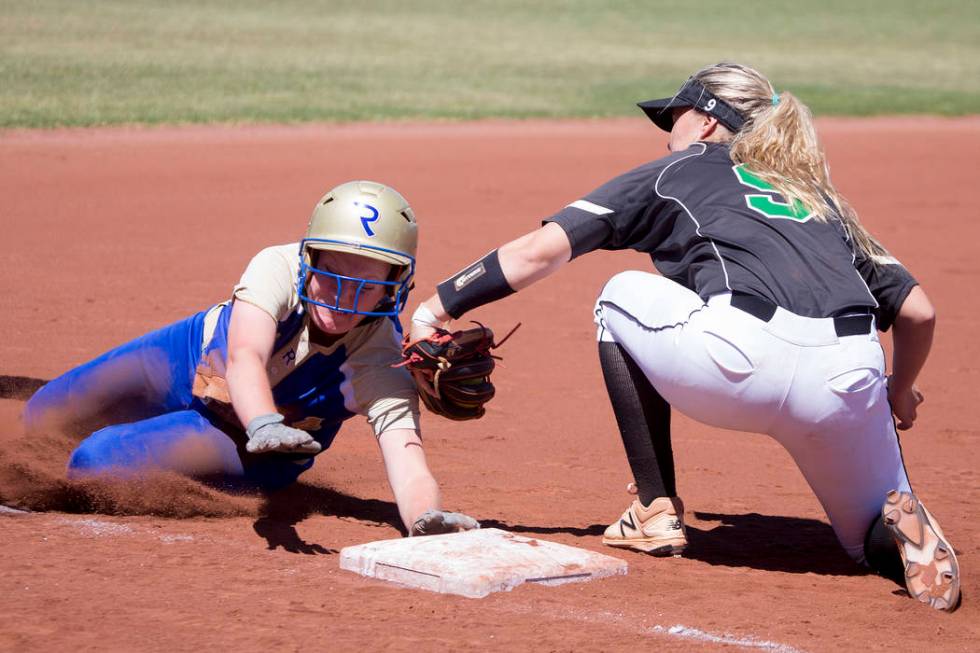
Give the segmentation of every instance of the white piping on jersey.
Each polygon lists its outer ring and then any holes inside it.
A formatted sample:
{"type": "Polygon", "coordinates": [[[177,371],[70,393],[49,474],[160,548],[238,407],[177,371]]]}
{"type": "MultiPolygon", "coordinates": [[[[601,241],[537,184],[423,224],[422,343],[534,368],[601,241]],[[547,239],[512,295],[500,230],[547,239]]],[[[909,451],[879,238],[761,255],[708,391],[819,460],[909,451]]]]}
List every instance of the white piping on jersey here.
{"type": "Polygon", "coordinates": [[[866,289],[876,308],[880,308],[880,305],[863,276],[857,269],[855,265],[856,257],[855,245],[849,227],[835,212],[834,218],[839,222],[846,236],[848,245],[850,246],[852,254],[852,269],[866,289]]]}
{"type": "Polygon", "coordinates": [[[605,215],[613,212],[613,210],[596,204],[586,200],[581,199],[567,205],[566,208],[575,208],[597,215],[605,215]]]}
{"type": "Polygon", "coordinates": [[[671,166],[694,156],[701,156],[706,152],[707,146],[703,143],[699,142],[694,144],[702,147],[701,152],[697,152],[680,158],[666,166],[658,176],[654,186],[656,194],[663,199],[672,200],[678,203],[696,226],[696,234],[710,243],[721,265],[724,275],[726,287],[730,292],[732,289],[729,280],[729,276],[723,258],[713,240],[705,236],[701,231],[701,225],[682,201],[678,198],[661,194],[659,189],[659,185],[663,176],[671,166]]]}

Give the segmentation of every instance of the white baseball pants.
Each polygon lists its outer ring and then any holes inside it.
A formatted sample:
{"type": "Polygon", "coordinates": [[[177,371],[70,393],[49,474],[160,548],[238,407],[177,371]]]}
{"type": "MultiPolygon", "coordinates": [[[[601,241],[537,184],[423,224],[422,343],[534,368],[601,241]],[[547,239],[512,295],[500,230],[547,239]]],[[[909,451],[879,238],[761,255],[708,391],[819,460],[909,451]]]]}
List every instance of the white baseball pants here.
{"type": "Polygon", "coordinates": [[[730,305],[730,292],[713,296],[705,303],[697,294],[661,276],[632,270],[613,276],[601,293],[594,309],[599,341],[618,342],[639,365],[658,392],[674,408],[700,422],[722,428],[769,434],[788,450],[821,503],[841,544],[852,558],[863,561],[863,540],[889,489],[910,490],[887,395],[884,355],[876,332],[838,338],[832,319],[805,318],[779,308],[768,323],[730,305]]]}

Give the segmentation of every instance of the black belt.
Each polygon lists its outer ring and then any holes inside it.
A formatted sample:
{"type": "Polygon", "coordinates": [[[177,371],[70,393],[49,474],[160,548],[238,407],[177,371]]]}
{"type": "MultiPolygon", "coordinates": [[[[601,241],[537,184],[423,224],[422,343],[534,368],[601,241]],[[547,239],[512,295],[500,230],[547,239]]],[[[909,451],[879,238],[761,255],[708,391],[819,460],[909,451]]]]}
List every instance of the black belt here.
{"type": "MultiPolygon", "coordinates": [[[[777,309],[777,305],[762,297],[738,291],[732,291],[731,305],[765,322],[769,322],[773,317],[777,309]]],[[[873,324],[873,318],[871,314],[853,314],[849,315],[832,317],[836,334],[840,337],[869,334],[873,324]]]]}

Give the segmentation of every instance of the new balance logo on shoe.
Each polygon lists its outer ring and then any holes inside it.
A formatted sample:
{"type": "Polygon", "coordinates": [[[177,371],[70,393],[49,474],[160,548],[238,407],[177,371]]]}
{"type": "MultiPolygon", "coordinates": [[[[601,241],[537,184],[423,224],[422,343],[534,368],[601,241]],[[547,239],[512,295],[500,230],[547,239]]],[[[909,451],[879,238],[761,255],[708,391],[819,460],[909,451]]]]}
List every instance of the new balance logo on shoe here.
{"type": "Polygon", "coordinates": [[[621,532],[625,537],[626,533],[623,528],[624,526],[636,531],[636,526],[633,520],[632,513],[628,510],[624,517],[620,521],[620,528],[621,532]],[[627,518],[630,521],[626,521],[627,518]]]}

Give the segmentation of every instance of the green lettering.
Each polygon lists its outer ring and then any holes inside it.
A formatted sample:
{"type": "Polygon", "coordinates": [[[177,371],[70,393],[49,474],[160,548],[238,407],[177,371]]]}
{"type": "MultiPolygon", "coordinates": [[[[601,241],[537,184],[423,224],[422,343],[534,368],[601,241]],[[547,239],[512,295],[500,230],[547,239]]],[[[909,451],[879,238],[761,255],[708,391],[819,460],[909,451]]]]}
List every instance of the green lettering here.
{"type": "Polygon", "coordinates": [[[746,168],[744,164],[740,164],[733,167],[734,172],[740,183],[753,189],[770,193],[765,195],[753,193],[745,193],[746,206],[768,218],[775,218],[790,219],[802,222],[809,220],[813,215],[798,199],[794,199],[792,204],[775,199],[777,193],[773,186],[746,168]]]}

